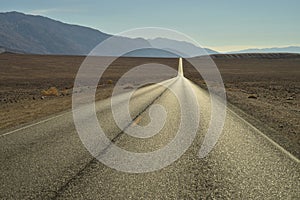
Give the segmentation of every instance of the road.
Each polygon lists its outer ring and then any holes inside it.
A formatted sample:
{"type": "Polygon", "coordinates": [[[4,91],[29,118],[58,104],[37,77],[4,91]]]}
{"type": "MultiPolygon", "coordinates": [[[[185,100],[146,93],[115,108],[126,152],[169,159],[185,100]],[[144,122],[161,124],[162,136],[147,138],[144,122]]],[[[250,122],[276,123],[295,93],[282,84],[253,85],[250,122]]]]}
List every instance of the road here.
{"type": "MultiPolygon", "coordinates": [[[[187,102],[187,107],[191,104],[192,99],[187,91],[190,87],[195,92],[200,109],[200,123],[195,138],[188,149],[179,159],[167,166],[156,171],[144,173],[127,173],[108,167],[93,157],[86,149],[82,143],[75,128],[72,112],[68,111],[61,114],[27,126],[7,132],[2,131],[0,137],[0,185],[0,199],[300,199],[300,167],[299,160],[291,155],[268,139],[258,130],[228,108],[223,131],[215,147],[205,158],[199,158],[198,154],[208,128],[210,120],[210,97],[206,91],[195,85],[183,76],[183,68],[179,64],[178,76],[165,82],[182,94],[181,98],[187,102]]],[[[96,103],[97,115],[100,123],[108,137],[118,146],[132,152],[148,152],[162,148],[174,138],[177,132],[182,114],[187,116],[191,109],[186,112],[181,110],[176,96],[169,90],[157,85],[151,85],[138,90],[132,98],[130,111],[134,119],[128,126],[147,125],[150,121],[148,112],[152,104],[158,104],[163,105],[168,114],[163,128],[154,137],[138,139],[124,133],[114,122],[109,99],[96,103]]],[[[122,95],[120,95],[118,106],[122,106],[122,95]]],[[[182,143],[177,143],[179,149],[182,143]]],[[[164,155],[166,159],[171,155],[164,155]]],[[[88,122],[89,116],[86,116],[88,122]]]]}

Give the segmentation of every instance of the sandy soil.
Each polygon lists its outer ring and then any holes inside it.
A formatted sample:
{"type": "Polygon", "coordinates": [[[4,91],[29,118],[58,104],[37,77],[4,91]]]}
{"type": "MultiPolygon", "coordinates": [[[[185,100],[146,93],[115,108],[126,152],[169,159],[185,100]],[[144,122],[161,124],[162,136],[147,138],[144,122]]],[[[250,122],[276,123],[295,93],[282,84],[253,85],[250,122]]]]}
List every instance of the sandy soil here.
{"type": "MultiPolygon", "coordinates": [[[[258,128],[275,141],[298,157],[300,157],[300,126],[299,122],[300,116],[300,55],[286,54],[246,54],[238,56],[226,55],[213,56],[214,61],[220,70],[226,89],[228,102],[233,105],[233,109],[248,120],[252,124],[258,128]]],[[[199,78],[194,76],[195,72],[192,70],[186,70],[185,74],[201,86],[205,88],[205,83],[199,78]]]]}
{"type": "MultiPolygon", "coordinates": [[[[263,54],[261,55],[246,54],[238,56],[226,55],[212,56],[222,75],[225,85],[229,102],[234,105],[234,109],[248,120],[278,143],[298,157],[300,157],[300,130],[299,121],[300,109],[299,105],[300,101],[300,55],[282,54],[263,54]]],[[[80,65],[84,58],[79,56],[55,56],[21,55],[4,53],[0,55],[0,107],[1,111],[0,116],[0,126],[1,130],[6,130],[53,114],[58,113],[71,108],[71,97],[74,78],[80,65]],[[57,96],[44,96],[43,90],[49,89],[51,87],[55,87],[58,91],[57,96]]],[[[99,83],[97,93],[97,99],[102,99],[110,97],[114,84],[125,72],[135,66],[153,61],[171,66],[176,70],[178,61],[176,59],[122,58],[114,63],[105,74],[99,83]]],[[[199,75],[190,67],[186,64],[185,71],[185,75],[199,85],[205,88],[205,84],[199,75]]]]}

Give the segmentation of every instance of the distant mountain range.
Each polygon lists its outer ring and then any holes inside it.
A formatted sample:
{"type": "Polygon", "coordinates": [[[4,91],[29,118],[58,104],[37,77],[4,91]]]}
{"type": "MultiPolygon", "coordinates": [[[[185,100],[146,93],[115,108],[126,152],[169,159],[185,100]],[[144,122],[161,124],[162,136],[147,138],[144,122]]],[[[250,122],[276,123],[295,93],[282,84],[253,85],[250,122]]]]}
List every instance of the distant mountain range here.
{"type": "Polygon", "coordinates": [[[169,47],[175,49],[179,49],[182,51],[177,53],[181,54],[185,54],[188,56],[192,56],[205,55],[206,53],[211,54],[218,54],[218,52],[208,48],[200,48],[191,43],[183,41],[179,41],[163,38],[157,38],[153,39],[150,39],[148,40],[152,46],[163,49],[167,50],[169,49],[165,49],[165,47],[169,47]]]}
{"type": "MultiPolygon", "coordinates": [[[[0,52],[28,53],[33,54],[45,54],[68,55],[85,55],[89,54],[91,50],[101,42],[113,36],[111,35],[92,28],[68,24],[45,17],[39,16],[29,15],[17,12],[7,12],[5,13],[0,13],[0,52]]],[[[133,51],[126,54],[126,56],[151,57],[176,57],[197,56],[209,54],[218,54],[220,53],[211,49],[198,47],[191,43],[163,38],[148,39],[138,38],[114,37],[114,42],[123,45],[119,45],[117,51],[121,52],[122,48],[127,49],[123,46],[138,47],[143,46],[145,49],[133,51]],[[171,49],[180,49],[180,52],[175,51],[171,51],[171,49]]],[[[241,50],[243,51],[228,52],[231,53],[262,53],[279,52],[300,53],[300,47],[288,47],[284,48],[252,49],[241,50]]],[[[108,46],[105,54],[110,55],[114,55],[117,49],[109,49],[113,47],[108,46]]]]}
{"type": "Polygon", "coordinates": [[[127,56],[148,57],[178,57],[179,55],[182,57],[193,57],[201,55],[213,54],[217,54],[219,53],[215,51],[207,48],[200,48],[191,43],[185,42],[186,41],[181,41],[173,40],[165,38],[156,38],[154,39],[149,39],[147,40],[153,48],[139,50],[128,53],[127,56]],[[180,51],[177,50],[179,49],[180,51]]]}
{"type": "MultiPolygon", "coordinates": [[[[21,53],[43,54],[86,55],[97,45],[106,39],[111,37],[112,35],[101,32],[101,31],[86,27],[75,25],[66,24],[46,17],[40,16],[29,15],[17,12],[9,12],[5,13],[0,13],[0,52],[7,51],[21,53]]],[[[131,52],[126,55],[131,56],[141,56],[145,57],[149,56],[158,57],[178,57],[177,52],[173,53],[167,52],[170,50],[163,47],[175,47],[182,50],[182,52],[194,52],[194,55],[200,55],[205,54],[202,48],[196,46],[190,43],[162,38],[159,38],[151,40],[140,38],[135,39],[123,37],[116,37],[114,41],[124,45],[130,45],[134,47],[144,46],[148,49],[131,52]],[[165,50],[152,49],[154,48],[161,48],[165,50]]],[[[106,54],[113,53],[115,49],[108,49],[111,47],[108,47],[106,54]]],[[[218,52],[208,49],[205,50],[209,53],[218,53],[218,52]]]]}
{"type": "Polygon", "coordinates": [[[67,24],[44,17],[39,16],[27,15],[16,12],[9,12],[7,13],[0,13],[0,46],[8,49],[12,49],[23,52],[37,54],[86,54],[98,43],[111,36],[102,32],[90,28],[74,25],[67,24]]]}
{"type": "Polygon", "coordinates": [[[280,47],[264,48],[256,48],[248,49],[237,51],[227,52],[230,53],[234,54],[237,53],[300,53],[300,47],[298,46],[290,46],[288,47],[280,47]]]}

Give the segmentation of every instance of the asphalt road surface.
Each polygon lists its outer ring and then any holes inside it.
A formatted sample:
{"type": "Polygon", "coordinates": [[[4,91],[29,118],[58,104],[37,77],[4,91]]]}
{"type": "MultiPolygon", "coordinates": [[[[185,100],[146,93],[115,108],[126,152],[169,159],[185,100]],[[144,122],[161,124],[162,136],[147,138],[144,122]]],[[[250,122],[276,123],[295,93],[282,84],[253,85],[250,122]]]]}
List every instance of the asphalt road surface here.
{"type": "MultiPolygon", "coordinates": [[[[68,111],[11,131],[2,131],[0,137],[0,199],[300,199],[300,161],[281,148],[228,108],[223,131],[215,147],[205,158],[199,158],[199,149],[202,144],[210,122],[210,97],[208,93],[184,78],[182,67],[179,67],[178,76],[164,82],[181,94],[181,98],[187,102],[187,106],[193,103],[188,91],[190,87],[195,92],[200,109],[200,121],[195,138],[185,153],[178,160],[163,168],[152,172],[142,173],[128,173],[113,169],[100,162],[92,156],[83,145],[75,128],[72,112],[68,111]]],[[[109,99],[96,103],[97,116],[100,124],[109,138],[118,146],[131,152],[150,152],[165,147],[176,135],[182,115],[186,115],[193,110],[181,111],[177,97],[171,91],[159,85],[151,85],[138,90],[132,98],[130,104],[130,112],[134,120],[129,123],[127,129],[138,125],[145,126],[150,122],[149,111],[151,105],[158,104],[163,105],[168,114],[164,125],[157,135],[147,138],[139,139],[128,135],[114,123],[109,99]]],[[[122,95],[120,94],[118,106],[124,106],[122,95]]],[[[102,156],[109,152],[110,146],[108,146],[102,156]]],[[[86,116],[87,124],[90,118],[87,112],[86,116]]],[[[169,155],[163,155],[163,159],[168,159],[169,155]]],[[[178,143],[178,150],[182,143],[178,143]]]]}

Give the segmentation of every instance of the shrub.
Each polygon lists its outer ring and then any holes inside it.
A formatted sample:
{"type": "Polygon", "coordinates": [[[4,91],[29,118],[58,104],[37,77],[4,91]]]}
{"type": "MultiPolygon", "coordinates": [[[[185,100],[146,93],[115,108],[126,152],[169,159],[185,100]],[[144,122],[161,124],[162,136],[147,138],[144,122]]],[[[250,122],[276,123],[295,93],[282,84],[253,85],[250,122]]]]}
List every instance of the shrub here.
{"type": "Polygon", "coordinates": [[[42,90],[41,92],[42,96],[59,96],[59,93],[56,87],[51,87],[47,90],[42,90]]]}

